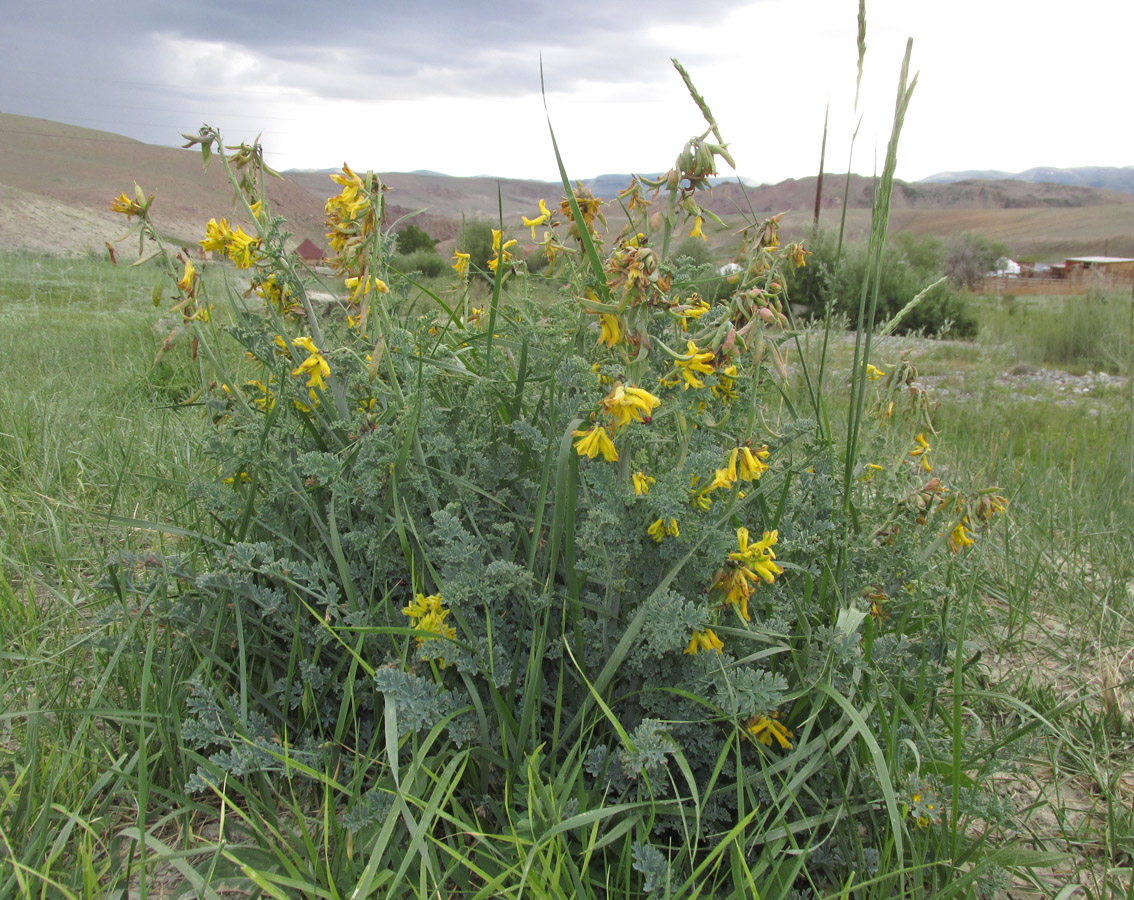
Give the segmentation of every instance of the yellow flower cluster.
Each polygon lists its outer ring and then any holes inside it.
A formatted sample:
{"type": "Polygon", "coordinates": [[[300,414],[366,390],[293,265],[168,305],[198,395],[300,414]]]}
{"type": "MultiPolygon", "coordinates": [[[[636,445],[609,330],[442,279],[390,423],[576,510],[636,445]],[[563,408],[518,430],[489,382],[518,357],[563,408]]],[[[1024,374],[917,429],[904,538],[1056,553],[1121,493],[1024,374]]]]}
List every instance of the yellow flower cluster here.
{"type": "Polygon", "coordinates": [[[928,456],[932,449],[923,432],[915,435],[915,447],[909,451],[908,456],[919,460],[922,468],[928,473],[933,471],[932,465],[929,461],[928,456]]]}
{"type": "Polygon", "coordinates": [[[454,260],[452,267],[460,278],[466,278],[468,275],[471,254],[456,250],[451,258],[454,260]]]}
{"type": "Polygon", "coordinates": [[[380,201],[376,203],[372,194],[371,175],[365,182],[344,163],[341,174],[333,174],[329,177],[342,188],[340,193],[328,199],[325,205],[325,222],[329,230],[326,235],[330,248],[342,257],[347,258],[348,267],[366,239],[376,232],[380,218],[380,201]]]}
{"type": "Polygon", "coordinates": [[[621,339],[622,332],[619,319],[617,315],[606,313],[600,313],[600,335],[598,343],[606,345],[613,348],[621,339]]]}
{"type": "Polygon", "coordinates": [[[968,516],[964,516],[954,527],[950,533],[947,542],[950,550],[954,553],[974,543],[971,533],[968,516]]]}
{"type": "Polygon", "coordinates": [[[778,530],[765,531],[760,541],[750,544],[748,528],[741,527],[737,530],[738,550],[729,554],[729,560],[724,570],[719,574],[713,587],[725,592],[724,602],[735,606],[745,620],[752,620],[748,611],[748,600],[754,592],[757,580],[762,580],[769,584],[773,583],[776,576],[784,571],[775,561],[776,557],[772,547],[778,540],[778,530]]]}
{"type": "Polygon", "coordinates": [[[693,292],[684,308],[679,308],[677,311],[681,318],[682,330],[687,332],[689,327],[690,320],[695,321],[711,309],[711,305],[698,294],[693,292]]]}
{"type": "Polygon", "coordinates": [[[493,259],[488,260],[488,266],[494,273],[502,262],[507,267],[513,260],[513,256],[508,250],[518,243],[514,238],[502,243],[502,230],[492,229],[492,247],[494,255],[493,259]]]}
{"type": "Polygon", "coordinates": [[[683,652],[686,654],[695,655],[702,650],[708,651],[715,650],[719,655],[723,650],[724,644],[712,629],[705,629],[705,631],[695,630],[687,647],[683,652]]]}
{"type": "Polygon", "coordinates": [[[748,738],[770,748],[774,740],[782,749],[787,750],[792,748],[791,738],[794,734],[779,719],[778,713],[772,713],[771,717],[760,713],[754,716],[745,724],[744,735],[748,738]]]}
{"type": "MultiPolygon", "coordinates": [[[[599,402],[600,411],[605,412],[610,418],[610,433],[614,434],[623,427],[633,422],[645,423],[651,420],[653,410],[661,403],[658,398],[641,388],[625,386],[618,381],[607,396],[599,402]]],[[[572,431],[572,435],[580,439],[573,444],[579,455],[594,459],[600,452],[607,461],[618,461],[617,451],[605,426],[595,425],[588,429],[572,431]]]]}
{"type": "Polygon", "coordinates": [[[145,215],[153,201],[153,194],[146,197],[140,188],[135,184],[135,199],[132,199],[124,192],[112,201],[110,205],[110,211],[122,214],[128,218],[141,217],[145,215]]]}
{"type": "MultiPolygon", "coordinates": [[[[444,609],[442,597],[438,594],[426,596],[417,592],[413,601],[402,609],[402,613],[411,619],[411,626],[416,630],[430,633],[417,636],[417,645],[421,646],[426,640],[435,640],[442,637],[453,641],[456,637],[456,630],[445,622],[451,610],[444,609]]],[[[442,658],[441,665],[446,665],[442,658]]]]}
{"type": "Polygon", "coordinates": [[[675,360],[677,371],[681,378],[684,391],[690,387],[701,388],[705,386],[703,381],[696,375],[700,374],[711,374],[715,371],[711,363],[716,355],[711,351],[701,351],[691,339],[687,344],[687,351],[685,355],[675,360]]]}
{"type": "Polygon", "coordinates": [[[631,476],[635,495],[640,496],[648,494],[652,484],[656,483],[656,479],[647,475],[641,471],[637,471],[631,476]]]}
{"type": "Polygon", "coordinates": [[[347,302],[358,303],[372,292],[385,294],[389,292],[389,288],[385,282],[378,278],[368,275],[348,277],[344,280],[344,285],[352,292],[347,302]]]}
{"type": "Polygon", "coordinates": [[[246,233],[240,225],[234,229],[224,217],[218,221],[214,218],[209,220],[206,226],[206,237],[199,242],[202,250],[224,252],[240,269],[247,269],[255,262],[256,253],[260,246],[260,239],[246,233]]]}
{"type": "Polygon", "coordinates": [[[597,425],[589,429],[572,431],[572,435],[580,439],[573,444],[579,455],[592,459],[601,453],[604,459],[611,462],[617,461],[618,457],[617,451],[605,428],[597,425]]]}
{"type": "Polygon", "coordinates": [[[660,543],[667,536],[676,537],[680,537],[680,531],[676,519],[670,518],[667,522],[660,518],[647,528],[647,532],[653,540],[660,543]]]}
{"type": "Polygon", "coordinates": [[[292,375],[300,377],[305,375],[308,377],[307,388],[326,390],[324,379],[330,375],[331,370],[321,350],[315,346],[310,337],[304,336],[293,339],[292,344],[308,352],[309,356],[298,366],[292,370],[292,375]]]}
{"type": "Polygon", "coordinates": [[[731,489],[738,480],[747,481],[759,480],[765,471],[771,468],[763,461],[769,458],[770,453],[766,445],[754,450],[747,446],[732,449],[724,468],[715,470],[713,479],[706,488],[698,489],[699,477],[694,478],[693,492],[690,500],[696,508],[707,510],[712,506],[712,500],[708,495],[716,489],[731,489]]]}

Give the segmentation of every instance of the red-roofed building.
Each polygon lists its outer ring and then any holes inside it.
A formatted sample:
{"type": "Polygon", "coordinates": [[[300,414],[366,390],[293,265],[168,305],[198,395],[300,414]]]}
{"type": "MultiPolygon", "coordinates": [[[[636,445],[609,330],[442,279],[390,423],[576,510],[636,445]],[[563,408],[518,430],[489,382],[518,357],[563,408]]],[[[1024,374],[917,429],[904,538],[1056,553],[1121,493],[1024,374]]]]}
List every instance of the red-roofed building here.
{"type": "Polygon", "coordinates": [[[303,260],[309,263],[315,264],[322,263],[324,256],[324,251],[309,238],[303,241],[296,249],[296,254],[303,260]]]}

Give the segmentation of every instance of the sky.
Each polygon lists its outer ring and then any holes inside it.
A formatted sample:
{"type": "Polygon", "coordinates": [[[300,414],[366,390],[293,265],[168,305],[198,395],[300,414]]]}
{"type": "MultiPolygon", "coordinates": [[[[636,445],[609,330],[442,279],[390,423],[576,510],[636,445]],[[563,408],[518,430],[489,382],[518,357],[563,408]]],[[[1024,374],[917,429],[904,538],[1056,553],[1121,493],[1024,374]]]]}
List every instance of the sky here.
{"type": "Polygon", "coordinates": [[[908,37],[913,39],[911,71],[920,73],[899,143],[897,176],[910,182],[945,170],[1134,165],[1129,108],[1134,2],[1087,0],[1071,5],[1040,0],[866,0],[866,63],[856,110],[857,0],[642,0],[632,3],[571,0],[499,0],[489,3],[454,0],[342,0],[334,5],[288,0],[38,0],[7,5],[0,31],[0,112],[45,118],[169,146],[207,122],[233,143],[261,136],[270,163],[278,168],[352,168],[558,180],[548,115],[570,176],[667,171],[686,140],[707,127],[669,59],[679,58],[711,108],[742,175],[760,183],[810,175],[818,169],[825,111],[829,109],[826,171],[880,172],[890,134],[900,68],[908,37]]]}

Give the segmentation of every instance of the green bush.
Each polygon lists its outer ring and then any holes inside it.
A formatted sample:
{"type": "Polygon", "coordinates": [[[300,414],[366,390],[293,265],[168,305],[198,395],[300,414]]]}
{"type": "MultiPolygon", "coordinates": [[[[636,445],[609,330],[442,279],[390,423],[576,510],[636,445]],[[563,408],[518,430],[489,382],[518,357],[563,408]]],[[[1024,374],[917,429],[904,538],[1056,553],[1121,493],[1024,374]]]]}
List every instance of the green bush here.
{"type": "Polygon", "coordinates": [[[428,250],[421,250],[408,254],[398,254],[392,263],[393,267],[404,274],[417,272],[426,277],[433,278],[439,276],[450,266],[441,256],[431,249],[428,250]]]}
{"type": "MultiPolygon", "coordinates": [[[[202,375],[200,399],[216,429],[211,451],[222,477],[199,479],[193,500],[215,528],[203,562],[156,554],[121,559],[105,582],[127,620],[144,604],[156,618],[145,660],[180,692],[160,740],[182,750],[188,788],[237,809],[256,845],[227,844],[226,861],[276,867],[275,884],[317,895],[512,894],[598,896],[722,896],[749,880],[782,897],[795,885],[833,894],[856,878],[879,877],[882,892],[900,889],[908,867],[922,888],[952,881],[955,844],[964,834],[958,815],[995,823],[998,815],[957,763],[965,719],[938,715],[962,677],[964,635],[941,600],[969,545],[1003,503],[931,480],[928,405],[905,365],[887,372],[855,366],[874,386],[846,437],[831,432],[823,396],[797,411],[786,399],[784,279],[800,250],[779,245],[775,220],[750,223],[742,270],[721,300],[693,302],[675,286],[696,265],[667,268],[647,237],[602,246],[576,231],[562,302],[538,310],[522,293],[510,303],[498,283],[480,308],[466,287],[417,314],[380,229],[381,183],[343,170],[344,193],[326,203],[330,240],[354,310],[345,320],[322,321],[283,247],[283,221],[259,222],[256,237],[211,222],[206,242],[249,270],[267,311],[232,303],[233,328],[221,334],[204,317],[209,295],[187,261],[164,255],[202,375]],[[296,819],[321,862],[310,868],[287,851],[296,819]]],[[[699,183],[724,147],[680,155],[671,183],[699,183]]],[[[461,237],[475,264],[491,252],[491,227],[472,222],[461,237]]],[[[156,241],[147,206],[122,205],[156,241]]],[[[204,128],[200,136],[227,167],[221,136],[204,128]]],[[[650,233],[644,208],[628,233],[650,233]]]]}
{"type": "Polygon", "coordinates": [[[410,223],[401,227],[396,234],[396,249],[399,254],[406,255],[412,255],[420,251],[432,251],[439,240],[431,238],[424,230],[414,224],[410,223]]]}
{"type": "MultiPolygon", "coordinates": [[[[864,281],[867,277],[870,261],[864,244],[845,244],[839,258],[836,235],[821,231],[805,241],[809,254],[805,265],[788,272],[786,285],[791,302],[809,305],[812,316],[822,316],[829,305],[854,326],[864,281]]],[[[884,248],[877,280],[878,292],[876,326],[881,327],[901,311],[922,292],[945,274],[945,248],[937,239],[899,235],[884,248]]],[[[977,334],[977,320],[964,296],[944,282],[934,288],[900,319],[895,332],[970,338],[977,334]]]]}

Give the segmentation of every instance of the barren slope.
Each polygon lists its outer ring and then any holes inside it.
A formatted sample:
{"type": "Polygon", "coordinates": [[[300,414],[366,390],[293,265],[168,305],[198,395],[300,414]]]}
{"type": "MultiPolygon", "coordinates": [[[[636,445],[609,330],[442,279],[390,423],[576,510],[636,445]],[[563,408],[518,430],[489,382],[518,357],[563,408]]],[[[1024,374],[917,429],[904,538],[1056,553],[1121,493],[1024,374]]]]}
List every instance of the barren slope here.
{"type": "MultiPolygon", "coordinates": [[[[145,144],[122,136],[26,117],[0,113],[0,218],[4,223],[0,236],[3,249],[21,247],[69,252],[96,249],[125,230],[125,219],[109,212],[110,199],[123,191],[132,192],[135,182],[154,196],[153,217],[161,232],[188,245],[199,239],[208,218],[233,215],[232,191],[218,165],[204,172],[199,152],[145,144]]],[[[284,179],[269,179],[268,193],[273,209],[287,218],[296,243],[307,237],[322,240],[322,205],[310,192],[284,179]]]]}

